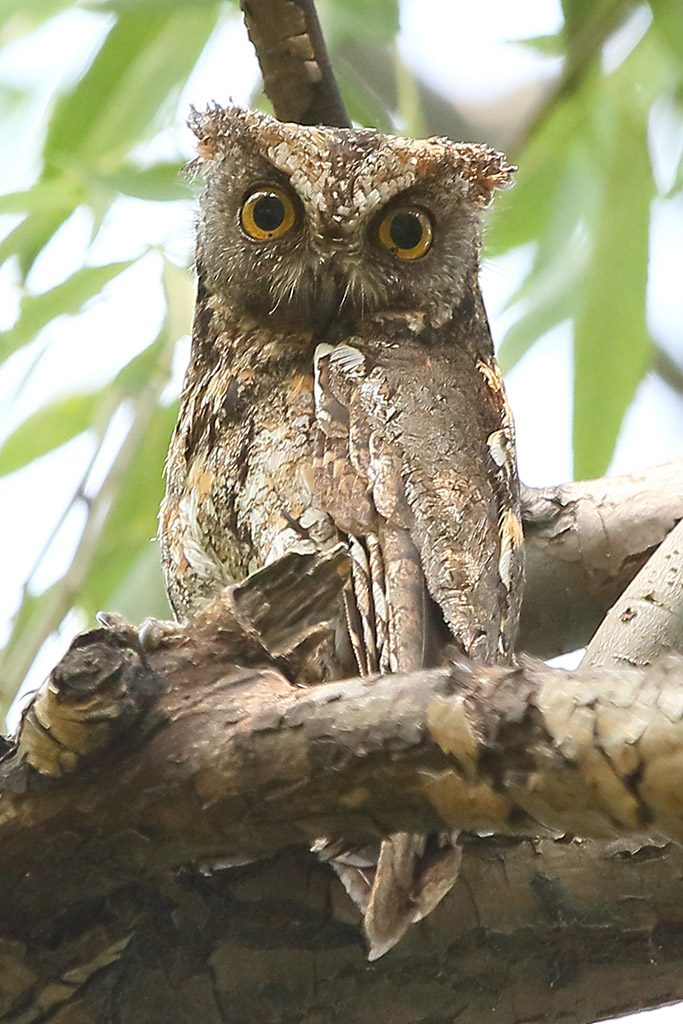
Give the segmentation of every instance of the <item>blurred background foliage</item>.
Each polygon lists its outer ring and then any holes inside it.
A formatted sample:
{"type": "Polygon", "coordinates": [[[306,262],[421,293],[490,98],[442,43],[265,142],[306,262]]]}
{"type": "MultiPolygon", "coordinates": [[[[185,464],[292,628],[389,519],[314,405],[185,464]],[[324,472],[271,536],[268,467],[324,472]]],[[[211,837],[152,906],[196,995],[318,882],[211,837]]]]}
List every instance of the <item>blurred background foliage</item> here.
{"type": "MultiPolygon", "coordinates": [[[[3,292],[0,376],[4,430],[0,437],[0,477],[16,474],[15,502],[29,501],[21,485],[29,465],[44,483],[41,499],[49,521],[41,535],[29,539],[30,557],[0,665],[4,709],[50,635],[70,636],[100,608],[115,609],[132,619],[168,615],[153,537],[163,486],[161,468],[175,416],[192,312],[191,191],[178,172],[190,153],[190,138],[181,128],[201,68],[220,42],[224,64],[231,62],[228,31],[240,14],[228,0],[28,0],[0,0],[0,65],[36,42],[39,51],[53,24],[76,10],[91,23],[88,48],[45,88],[39,65],[22,76],[0,77],[3,149],[9,171],[22,136],[31,135],[30,156],[0,198],[0,253],[3,292]],[[146,245],[112,243],[112,222],[124,199],[129,222],[171,225],[171,236],[152,227],[146,245]],[[104,367],[90,377],[82,371],[88,350],[65,347],[64,336],[76,337],[88,331],[93,360],[106,349],[104,367]],[[108,333],[109,312],[98,321],[93,311],[132,279],[139,285],[121,293],[122,320],[108,333]],[[66,502],[54,501],[52,482],[63,464],[48,457],[68,448],[70,489],[66,502]],[[77,258],[67,255],[66,240],[77,235],[77,258]]],[[[321,0],[319,10],[342,89],[354,121],[388,130],[483,140],[503,148],[520,167],[517,187],[498,199],[487,233],[488,256],[499,257],[522,247],[527,269],[508,303],[508,328],[499,349],[506,371],[555,324],[573,323],[574,399],[574,463],[577,476],[600,475],[607,467],[625,411],[645,373],[655,370],[681,391],[682,374],[677,364],[654,343],[645,320],[652,200],[679,192],[683,177],[680,149],[668,156],[667,173],[658,173],[656,134],[679,137],[683,96],[683,5],[680,0],[562,0],[563,25],[556,34],[526,39],[524,45],[556,60],[529,103],[513,91],[485,123],[474,109],[449,102],[403,63],[394,41],[400,24],[397,0],[321,0]]],[[[253,103],[265,105],[257,85],[253,103]]]]}

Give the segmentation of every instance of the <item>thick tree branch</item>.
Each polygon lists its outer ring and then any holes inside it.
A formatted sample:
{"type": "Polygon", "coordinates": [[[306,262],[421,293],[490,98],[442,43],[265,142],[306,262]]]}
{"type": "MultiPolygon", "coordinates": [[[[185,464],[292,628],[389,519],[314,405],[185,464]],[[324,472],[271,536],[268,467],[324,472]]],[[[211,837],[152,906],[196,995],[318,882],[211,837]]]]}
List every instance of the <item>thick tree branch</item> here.
{"type": "Polygon", "coordinates": [[[347,127],[351,124],[332,69],[313,0],[240,0],[250,38],[256,50],[263,76],[265,91],[279,120],[304,124],[325,124],[334,126],[347,127]]]}
{"type": "Polygon", "coordinates": [[[462,664],[412,675],[350,680],[309,689],[295,684],[313,647],[324,640],[348,568],[342,548],[326,558],[291,555],[220,596],[185,626],[149,623],[139,632],[118,621],[78,638],[25,714],[16,747],[8,746],[0,770],[0,1019],[45,1022],[138,1021],[151,1005],[164,1024],[194,1023],[200,992],[203,1019],[213,1022],[278,1018],[285,998],[301,1009],[300,1019],[366,1021],[455,1019],[474,1024],[494,1013],[503,1024],[570,1018],[577,1023],[682,997],[683,929],[680,923],[683,865],[679,851],[663,849],[661,837],[683,839],[679,784],[683,757],[683,660],[673,655],[650,669],[588,669],[566,674],[529,661],[516,670],[462,664]],[[467,828],[462,880],[434,914],[385,959],[367,966],[356,915],[332,873],[299,855],[268,863],[271,853],[325,835],[366,841],[396,830],[467,828]],[[570,841],[566,833],[604,838],[602,843],[570,841]],[[190,873],[204,862],[214,869],[210,878],[190,873]],[[237,863],[248,866],[215,872],[216,863],[237,863]],[[475,832],[510,837],[477,839],[475,832]]]}
{"type": "Polygon", "coordinates": [[[683,822],[678,797],[683,751],[683,661],[674,654],[649,669],[587,669],[571,674],[529,661],[517,670],[465,664],[419,673],[340,682],[308,689],[293,686],[282,670],[295,674],[302,653],[325,632],[324,612],[343,581],[344,554],[339,550],[331,559],[288,557],[220,597],[182,630],[167,627],[146,653],[127,630],[97,630],[80,637],[36,697],[22,723],[17,750],[3,765],[0,894],[33,848],[52,849],[60,827],[110,845],[109,860],[132,872],[153,872],[206,858],[261,853],[326,835],[368,840],[394,831],[449,828],[502,835],[573,833],[584,837],[649,836],[683,841],[683,822]]]}
{"type": "Polygon", "coordinates": [[[525,490],[523,512],[527,561],[527,581],[524,599],[519,647],[545,659],[586,645],[608,609],[683,515],[683,464],[682,460],[627,476],[564,484],[557,487],[525,490]]]}

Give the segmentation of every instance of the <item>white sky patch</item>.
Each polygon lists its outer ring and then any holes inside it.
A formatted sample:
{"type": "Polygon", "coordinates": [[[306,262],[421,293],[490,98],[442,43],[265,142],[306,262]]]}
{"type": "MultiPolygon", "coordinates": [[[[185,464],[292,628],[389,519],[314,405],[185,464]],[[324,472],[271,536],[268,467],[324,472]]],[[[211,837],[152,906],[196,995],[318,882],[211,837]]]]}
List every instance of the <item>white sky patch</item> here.
{"type": "Polygon", "coordinates": [[[476,3],[450,3],[443,0],[402,0],[400,7],[399,51],[404,62],[438,91],[454,100],[476,105],[487,103],[509,93],[512,85],[521,86],[555,74],[560,63],[514,41],[530,37],[556,33],[563,25],[561,6],[556,0],[527,0],[523,3],[512,3],[508,0],[480,0],[476,3]]]}

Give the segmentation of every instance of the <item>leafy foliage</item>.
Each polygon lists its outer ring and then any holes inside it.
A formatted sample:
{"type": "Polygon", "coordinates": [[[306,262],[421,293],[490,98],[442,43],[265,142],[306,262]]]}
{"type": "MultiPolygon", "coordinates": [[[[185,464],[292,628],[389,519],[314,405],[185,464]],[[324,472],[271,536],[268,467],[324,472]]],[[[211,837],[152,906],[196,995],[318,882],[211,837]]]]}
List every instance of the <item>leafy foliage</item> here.
{"type": "MultiPolygon", "coordinates": [[[[143,219],[157,210],[171,219],[184,209],[188,250],[191,218],[188,187],[177,174],[190,149],[181,128],[188,101],[178,99],[187,77],[200,68],[238,10],[225,0],[108,0],[87,5],[59,0],[29,0],[20,6],[5,3],[0,60],[18,46],[40,45],[41,33],[56,31],[60,18],[90,18],[94,43],[76,81],[66,68],[50,95],[32,183],[15,180],[0,201],[0,256],[17,297],[17,315],[0,337],[0,381],[11,375],[29,385],[45,359],[65,346],[65,335],[103,302],[115,303],[119,285],[141,270],[152,249],[158,254],[161,323],[140,339],[132,356],[127,346],[105,382],[65,386],[27,407],[22,387],[15,388],[0,449],[0,477],[28,469],[77,436],[89,439],[81,479],[66,505],[48,509],[55,526],[44,553],[59,543],[59,526],[85,498],[85,517],[76,549],[46,583],[39,571],[42,555],[34,551],[0,672],[7,703],[44,641],[73,607],[85,622],[98,607],[114,608],[136,620],[145,614],[168,615],[152,538],[163,487],[161,468],[174,418],[181,357],[191,319],[192,281],[170,237],[112,252],[106,248],[124,201],[143,219]],[[62,264],[65,235],[78,223],[89,225],[79,265],[62,264]]],[[[683,19],[679,0],[655,0],[639,6],[628,0],[563,0],[564,27],[558,34],[525,41],[541,53],[562,56],[562,70],[531,123],[518,123],[508,150],[520,166],[517,187],[498,202],[488,233],[489,252],[495,256],[525,245],[533,253],[529,272],[509,302],[512,320],[500,352],[504,367],[510,368],[539,338],[560,322],[574,324],[574,452],[577,475],[599,474],[606,468],[625,412],[655,355],[646,320],[650,210],[658,193],[648,145],[653,105],[664,97],[679,111],[683,87],[683,19]],[[606,59],[617,38],[622,51],[606,59]]],[[[394,125],[462,136],[462,114],[439,103],[390,50],[398,29],[397,1],[321,0],[319,7],[342,89],[354,118],[386,129],[394,125]]],[[[35,133],[40,74],[0,85],[0,99],[10,132],[35,133]]],[[[486,135],[470,112],[473,137],[486,135]]]]}

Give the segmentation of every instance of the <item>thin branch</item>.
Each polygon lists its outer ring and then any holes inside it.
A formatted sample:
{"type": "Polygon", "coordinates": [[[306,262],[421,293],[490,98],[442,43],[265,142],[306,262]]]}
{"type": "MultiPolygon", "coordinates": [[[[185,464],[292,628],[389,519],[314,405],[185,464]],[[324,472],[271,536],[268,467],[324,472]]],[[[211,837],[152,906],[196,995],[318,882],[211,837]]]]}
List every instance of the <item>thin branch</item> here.
{"type": "Polygon", "coordinates": [[[47,601],[42,602],[38,616],[30,622],[30,634],[7,650],[2,660],[1,671],[5,692],[14,694],[24,679],[46,639],[57,630],[77,599],[97,545],[98,539],[116,494],[158,404],[159,397],[168,380],[171,347],[170,345],[149,384],[131,400],[133,415],[128,431],[98,491],[88,503],[86,518],[78,544],[65,574],[52,589],[47,601]]]}
{"type": "Polygon", "coordinates": [[[647,665],[666,651],[683,649],[683,520],[671,532],[608,612],[586,650],[583,662],[587,665],[647,665]]]}
{"type": "Polygon", "coordinates": [[[683,392],[683,369],[678,362],[671,357],[669,353],[659,346],[655,346],[652,359],[652,369],[662,380],[681,395],[683,392]]]}
{"type": "Polygon", "coordinates": [[[683,518],[683,460],[626,476],[565,484],[551,488],[526,489],[523,496],[523,510],[527,563],[527,582],[523,607],[519,648],[544,658],[551,657],[586,645],[607,611],[674,526],[683,518]]]}
{"type": "Polygon", "coordinates": [[[325,124],[333,126],[347,127],[351,124],[332,69],[313,0],[240,0],[250,38],[256,50],[263,77],[265,91],[272,103],[275,114],[280,120],[306,124],[325,124]]]}

